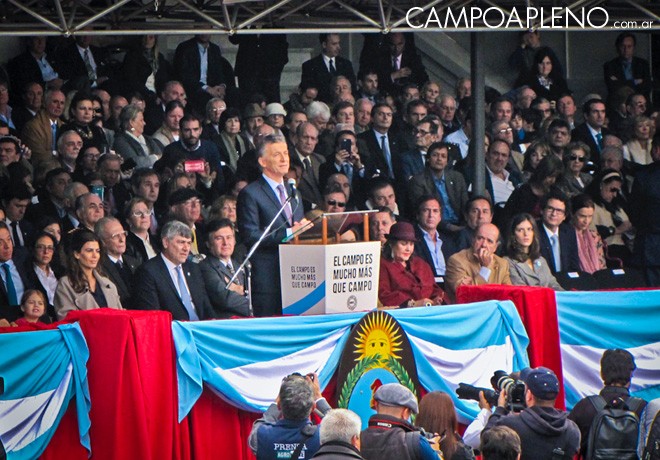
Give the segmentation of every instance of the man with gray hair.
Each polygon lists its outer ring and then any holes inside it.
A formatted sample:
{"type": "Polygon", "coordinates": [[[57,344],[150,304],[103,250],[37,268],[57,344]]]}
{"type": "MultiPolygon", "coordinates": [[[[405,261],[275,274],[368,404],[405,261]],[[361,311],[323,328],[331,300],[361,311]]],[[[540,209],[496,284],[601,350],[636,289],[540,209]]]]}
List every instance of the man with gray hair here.
{"type": "Polygon", "coordinates": [[[174,320],[200,320],[209,319],[214,317],[213,309],[210,302],[199,266],[187,260],[191,250],[192,232],[189,226],[179,221],[174,220],[165,224],[161,232],[162,251],[160,255],[153,258],[143,264],[136,273],[133,295],[133,305],[135,309],[154,310],[162,310],[169,311],[172,315],[174,320]]]}
{"type": "Polygon", "coordinates": [[[284,378],[277,397],[260,419],[255,421],[248,439],[248,445],[258,460],[273,460],[283,458],[297,459],[301,458],[306,459],[311,458],[319,448],[320,440],[319,430],[311,422],[309,417],[314,409],[323,416],[329,412],[331,408],[321,393],[317,375],[312,373],[304,376],[298,373],[294,373],[284,378]]]}
{"type": "Polygon", "coordinates": [[[103,270],[108,277],[116,286],[122,305],[128,308],[132,305],[131,294],[133,283],[133,275],[139,264],[137,260],[130,256],[125,255],[126,249],[127,234],[119,220],[113,217],[103,217],[96,224],[94,228],[96,235],[101,239],[104,251],[101,256],[100,263],[103,270]]]}
{"type": "Polygon", "coordinates": [[[325,131],[328,122],[331,116],[331,113],[328,105],[323,102],[318,101],[314,101],[308,105],[305,111],[308,121],[312,123],[317,129],[321,133],[325,131]]]}
{"type": "Polygon", "coordinates": [[[360,444],[361,418],[355,413],[346,409],[332,409],[326,414],[321,423],[320,430],[320,437],[321,447],[312,458],[317,459],[331,460],[348,459],[363,459],[359,452],[360,444]]]}

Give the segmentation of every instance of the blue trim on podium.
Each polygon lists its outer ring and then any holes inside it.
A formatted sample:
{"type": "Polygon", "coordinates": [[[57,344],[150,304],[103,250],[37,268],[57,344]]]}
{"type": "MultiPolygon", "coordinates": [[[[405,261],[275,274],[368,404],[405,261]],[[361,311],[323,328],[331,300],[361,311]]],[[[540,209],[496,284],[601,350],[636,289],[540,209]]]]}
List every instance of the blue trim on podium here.
{"type": "Polygon", "coordinates": [[[325,281],[312,291],[306,295],[306,296],[287,307],[283,309],[283,314],[299,315],[303,314],[310,309],[325,297],[325,281]]]}

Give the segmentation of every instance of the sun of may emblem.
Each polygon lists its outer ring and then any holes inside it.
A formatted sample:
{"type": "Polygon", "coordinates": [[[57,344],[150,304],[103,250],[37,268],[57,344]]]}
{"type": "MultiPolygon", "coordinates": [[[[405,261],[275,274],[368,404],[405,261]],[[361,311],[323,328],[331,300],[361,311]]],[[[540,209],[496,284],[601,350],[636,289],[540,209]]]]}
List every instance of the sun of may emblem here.
{"type": "Polygon", "coordinates": [[[378,314],[370,315],[365,322],[360,325],[355,346],[357,356],[354,361],[359,361],[365,358],[370,357],[378,356],[378,361],[369,367],[379,367],[384,366],[390,357],[398,360],[402,358],[397,354],[401,351],[401,337],[399,329],[391,316],[382,312],[378,312],[378,314]]]}

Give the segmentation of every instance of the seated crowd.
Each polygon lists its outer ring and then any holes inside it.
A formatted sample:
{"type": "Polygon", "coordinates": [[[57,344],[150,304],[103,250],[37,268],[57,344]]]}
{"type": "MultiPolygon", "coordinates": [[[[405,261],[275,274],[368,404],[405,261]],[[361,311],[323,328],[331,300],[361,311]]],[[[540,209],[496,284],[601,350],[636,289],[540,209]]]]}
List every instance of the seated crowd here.
{"type": "MultiPolygon", "coordinates": [[[[370,209],[370,236],[353,227],[340,235],[342,241],[377,240],[383,242],[378,303],[391,308],[454,303],[461,285],[506,284],[561,288],[566,274],[595,274],[608,268],[641,268],[650,287],[659,285],[660,258],[656,253],[658,193],[652,186],[660,156],[659,117],[649,104],[650,76],[615,72],[633,57],[635,36],[624,33],[616,40],[619,57],[605,65],[610,71],[607,97],[591,94],[583,101],[581,115],[552,49],[540,45],[538,32],[524,32],[520,37],[534,44],[513,53],[519,86],[502,95],[490,89],[486,92],[485,189],[475,194],[470,79],[461,78],[455,89],[444,89],[427,75],[410,34],[393,33],[377,39],[367,36],[356,77],[352,62],[340,56],[340,36],[332,33],[320,35],[321,54],[302,64],[300,90],[280,104],[278,66],[255,81],[234,70],[208,35],[199,35],[178,45],[172,65],[163,57],[155,36],[145,36],[126,54],[122,69],[106,74],[103,52],[85,35],[51,46],[43,36],[26,39],[26,50],[6,64],[7,81],[0,81],[0,276],[0,317],[9,322],[53,321],[65,318],[70,311],[98,308],[165,309],[181,320],[276,314],[282,310],[250,310],[248,276],[236,272],[264,225],[246,220],[263,218],[254,184],[261,180],[275,202],[281,177],[295,181],[308,220],[320,214],[370,209]],[[270,158],[273,144],[282,145],[284,154],[270,158]]],[[[286,235],[307,221],[297,206],[287,218],[286,235]]],[[[252,284],[265,283],[257,257],[252,284]]]]}

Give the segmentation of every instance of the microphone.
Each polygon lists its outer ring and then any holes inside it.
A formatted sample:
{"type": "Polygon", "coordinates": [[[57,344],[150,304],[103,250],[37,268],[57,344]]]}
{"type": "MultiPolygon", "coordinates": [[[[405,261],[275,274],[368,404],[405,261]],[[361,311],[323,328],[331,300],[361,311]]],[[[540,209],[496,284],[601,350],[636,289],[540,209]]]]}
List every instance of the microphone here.
{"type": "Polygon", "coordinates": [[[289,187],[290,193],[295,199],[296,191],[296,180],[292,178],[290,178],[287,180],[287,184],[289,187]]]}

